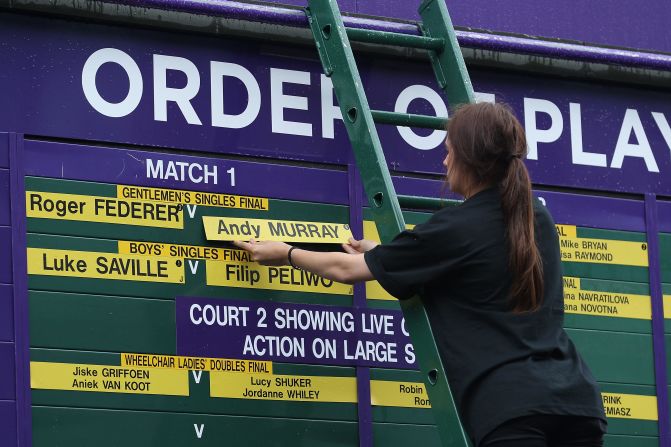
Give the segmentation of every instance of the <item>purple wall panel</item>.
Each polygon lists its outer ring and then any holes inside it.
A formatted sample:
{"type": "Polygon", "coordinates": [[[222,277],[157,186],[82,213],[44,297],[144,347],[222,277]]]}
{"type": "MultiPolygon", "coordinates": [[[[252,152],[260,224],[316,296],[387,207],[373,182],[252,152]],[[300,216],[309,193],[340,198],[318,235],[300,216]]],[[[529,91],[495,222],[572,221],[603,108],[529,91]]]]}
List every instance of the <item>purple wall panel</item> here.
{"type": "Polygon", "coordinates": [[[11,227],[0,227],[0,284],[9,284],[13,283],[12,276],[12,257],[11,248],[12,246],[11,227]]]}
{"type": "Polygon", "coordinates": [[[15,399],[15,358],[14,343],[8,342],[0,342],[0,365],[3,365],[0,368],[0,400],[11,400],[15,399]]]}
{"type": "Polygon", "coordinates": [[[11,285],[7,284],[0,284],[0,341],[13,341],[14,337],[14,332],[13,319],[14,315],[13,308],[13,289],[11,285]]]}
{"type": "Polygon", "coordinates": [[[29,351],[28,285],[26,242],[26,223],[24,176],[24,162],[23,139],[20,135],[10,134],[10,183],[13,197],[22,198],[18,200],[12,200],[11,206],[12,222],[11,232],[12,236],[13,278],[14,294],[15,352],[14,361],[16,373],[15,385],[17,424],[17,437],[18,445],[22,447],[32,446],[31,392],[30,384],[29,351]]]}
{"type": "Polygon", "coordinates": [[[658,201],[657,204],[658,215],[659,231],[671,233],[671,202],[667,201],[658,201]]]}
{"type": "Polygon", "coordinates": [[[543,191],[536,191],[535,195],[544,200],[557,223],[577,225],[588,227],[642,232],[646,231],[645,222],[645,210],[643,201],[605,197],[543,191]]]}
{"type": "MultiPolygon", "coordinates": [[[[556,222],[562,224],[568,224],[587,227],[640,232],[645,232],[645,213],[643,201],[608,197],[573,194],[538,190],[534,190],[535,196],[544,200],[556,222]]],[[[394,177],[393,181],[398,194],[428,197],[443,197],[447,199],[454,199],[458,197],[445,193],[442,180],[430,180],[408,177],[394,177]]],[[[671,231],[671,203],[666,203],[666,230],[661,231],[671,231]]],[[[662,207],[660,204],[660,222],[664,222],[662,215],[662,207]]]]}
{"type": "MultiPolygon", "coordinates": [[[[671,35],[668,31],[668,24],[671,19],[671,3],[666,0],[646,0],[644,8],[637,8],[633,14],[631,0],[565,0],[560,2],[553,0],[446,0],[454,26],[467,27],[502,32],[578,41],[600,45],[624,47],[667,52],[671,52],[671,35]]],[[[409,20],[420,20],[417,10],[421,0],[338,0],[342,12],[354,12],[361,14],[409,20]]],[[[307,0],[281,0],[273,3],[298,6],[307,6],[307,0]]]]}
{"type": "MultiPolygon", "coordinates": [[[[668,31],[668,24],[671,19],[671,2],[664,0],[647,0],[644,7],[633,9],[634,5],[630,0],[565,0],[560,2],[553,0],[446,0],[454,25],[504,32],[581,41],[603,45],[671,52],[671,35],[668,31]]],[[[384,0],[365,0],[366,4],[384,3],[384,0]]],[[[407,16],[410,11],[406,11],[409,7],[403,7],[403,14],[407,16]]]]}
{"type": "MultiPolygon", "coordinates": [[[[323,136],[321,101],[321,66],[313,50],[287,52],[286,48],[268,43],[160,32],[137,29],[131,34],[117,32],[116,28],[83,23],[73,28],[69,22],[31,17],[13,17],[11,21],[0,13],[0,39],[8,42],[0,51],[0,60],[5,60],[9,68],[0,73],[0,96],[16,106],[10,111],[0,108],[0,121],[6,126],[29,134],[167,147],[183,150],[214,152],[345,165],[349,160],[349,143],[342,122],[335,121],[335,138],[323,136]],[[82,89],[81,71],[88,57],[100,48],[113,48],[130,56],[141,72],[144,88],[139,106],[126,116],[113,118],[97,112],[87,100],[82,89]],[[239,64],[251,72],[260,89],[260,108],[257,117],[246,127],[235,129],[213,125],[211,118],[210,61],[239,64]],[[201,125],[188,124],[177,106],[170,102],[167,112],[167,122],[155,119],[151,79],[154,53],[187,59],[200,73],[200,89],[191,102],[201,125]],[[286,119],[311,125],[312,136],[283,133],[273,126],[271,77],[274,69],[288,70],[310,80],[310,86],[286,82],[285,93],[307,97],[308,110],[285,109],[286,119]],[[33,55],[45,69],[37,70],[25,54],[33,55]],[[68,51],[58,49],[63,42],[73,42],[68,51]]],[[[531,101],[549,103],[557,113],[557,140],[538,143],[538,160],[527,160],[534,183],[541,184],[636,193],[653,192],[659,195],[671,195],[671,159],[668,145],[663,136],[671,114],[671,95],[665,92],[542,77],[473,69],[471,74],[477,91],[496,95],[496,100],[508,102],[524,121],[525,101],[532,116],[531,101]],[[645,137],[651,146],[650,167],[638,156],[629,155],[616,161],[615,147],[627,145],[621,134],[634,143],[637,136],[645,137]],[[604,159],[590,165],[579,159],[580,149],[604,159]],[[634,135],[631,130],[632,125],[644,130],[634,135]]],[[[404,62],[400,71],[398,61],[380,60],[362,60],[361,71],[372,107],[391,111],[402,92],[412,85],[436,86],[428,64],[404,62]]],[[[403,139],[395,126],[379,126],[379,132],[388,162],[399,172],[439,173],[444,153],[440,145],[426,150],[415,149],[403,139]]],[[[128,78],[118,64],[104,64],[98,73],[96,88],[102,96],[118,102],[128,92],[128,78]]],[[[233,82],[227,89],[226,100],[239,105],[246,101],[245,89],[233,82]]],[[[423,99],[412,101],[408,111],[418,113],[433,113],[432,107],[423,99]]],[[[544,132],[550,125],[549,114],[540,111],[534,113],[539,131],[544,132]]],[[[52,159],[54,172],[60,167],[52,159]]]]}
{"type": "Polygon", "coordinates": [[[17,436],[16,405],[15,401],[9,400],[0,400],[0,434],[3,447],[4,446],[12,447],[17,445],[17,436]]]}
{"type": "MultiPolygon", "coordinates": [[[[341,12],[356,12],[358,8],[358,4],[361,0],[338,0],[337,2],[341,12]]],[[[272,2],[277,4],[304,7],[308,5],[308,0],[279,0],[272,2]]],[[[403,0],[401,1],[407,1],[403,0]]]]}
{"type": "Polygon", "coordinates": [[[0,168],[7,168],[9,165],[9,140],[8,134],[0,132],[0,168]]]}
{"type": "Polygon", "coordinates": [[[273,186],[271,197],[282,199],[297,199],[339,204],[348,204],[348,192],[347,173],[339,170],[300,167],[277,164],[229,160],[144,151],[126,150],[36,141],[25,141],[26,175],[123,184],[134,184],[148,186],[267,197],[269,190],[266,180],[271,179],[276,182],[273,186]],[[162,160],[167,170],[168,162],[207,165],[217,167],[219,184],[199,182],[178,181],[173,178],[147,178],[147,159],[152,159],[154,164],[162,160]],[[225,171],[235,167],[236,186],[230,186],[230,175],[225,171]],[[96,169],[89,168],[96,165],[96,169]]]}
{"type": "Polygon", "coordinates": [[[0,226],[5,226],[10,225],[11,218],[10,215],[10,203],[9,180],[9,170],[0,168],[0,226]]]}
{"type": "MultiPolygon", "coordinates": [[[[671,2],[664,0],[646,0],[644,8],[638,8],[632,13],[632,0],[566,0],[559,2],[555,0],[446,0],[453,23],[457,26],[503,32],[587,42],[594,44],[671,52],[671,35],[668,31],[668,24],[671,19],[671,2]]],[[[409,20],[420,20],[417,10],[421,0],[339,0],[338,4],[343,12],[354,12],[361,14],[409,20]]],[[[301,6],[307,5],[307,0],[281,0],[274,3],[301,6]]]]}

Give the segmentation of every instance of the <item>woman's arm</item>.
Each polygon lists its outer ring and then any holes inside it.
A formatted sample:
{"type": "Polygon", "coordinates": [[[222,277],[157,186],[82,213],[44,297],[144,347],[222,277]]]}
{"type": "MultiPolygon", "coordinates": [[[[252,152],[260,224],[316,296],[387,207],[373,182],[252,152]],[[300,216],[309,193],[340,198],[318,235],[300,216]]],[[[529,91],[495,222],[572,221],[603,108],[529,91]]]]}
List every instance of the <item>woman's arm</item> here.
{"type": "MultiPolygon", "coordinates": [[[[338,282],[350,284],[361,281],[366,281],[374,279],[364,259],[363,253],[358,252],[353,254],[336,252],[315,252],[296,248],[291,252],[293,264],[301,269],[309,271],[331,280],[338,282]]],[[[259,242],[252,240],[250,242],[234,241],[236,246],[249,252],[252,260],[264,265],[289,265],[288,258],[288,253],[291,246],[282,242],[264,241],[259,242]]]]}

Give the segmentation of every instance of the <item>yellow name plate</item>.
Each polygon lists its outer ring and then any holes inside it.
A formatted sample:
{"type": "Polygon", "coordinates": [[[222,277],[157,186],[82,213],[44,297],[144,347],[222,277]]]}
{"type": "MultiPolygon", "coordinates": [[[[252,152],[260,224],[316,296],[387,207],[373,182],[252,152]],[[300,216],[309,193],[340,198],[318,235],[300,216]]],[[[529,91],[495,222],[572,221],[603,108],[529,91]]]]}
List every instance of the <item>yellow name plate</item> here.
{"type": "Polygon", "coordinates": [[[242,373],[272,374],[272,362],[268,361],[262,361],[235,359],[213,358],[178,356],[155,354],[120,353],[121,365],[125,367],[158,368],[181,369],[200,371],[216,371],[242,373]]]}
{"type": "Polygon", "coordinates": [[[290,242],[317,243],[346,243],[352,235],[349,225],[345,224],[316,222],[255,219],[203,216],[203,222],[207,239],[225,241],[257,239],[255,240],[266,240],[290,242]]]}
{"type": "Polygon", "coordinates": [[[632,419],[658,421],[657,400],[655,396],[614,393],[602,393],[602,398],[606,416],[610,418],[617,418],[632,419]]]}
{"type": "Polygon", "coordinates": [[[27,254],[28,274],[40,275],[134,281],[170,283],[184,283],[184,265],[182,260],[171,258],[164,258],[108,253],[36,248],[28,247],[27,254]]]}
{"type": "Polygon", "coordinates": [[[291,401],[357,403],[357,396],[356,379],[351,377],[305,376],[283,375],[264,375],[218,372],[212,371],[210,375],[210,397],[245,399],[291,401]]]}
{"type": "Polygon", "coordinates": [[[385,406],[415,408],[431,408],[430,402],[423,383],[406,382],[375,380],[371,380],[370,386],[371,388],[371,403],[375,406],[385,406]]]}
{"type": "Polygon", "coordinates": [[[648,259],[647,244],[643,242],[638,242],[602,239],[582,238],[577,237],[577,227],[572,225],[555,225],[559,236],[562,261],[573,262],[648,267],[648,259]]]}
{"type": "Polygon", "coordinates": [[[128,200],[109,197],[88,196],[84,195],[26,191],[26,215],[30,218],[40,218],[130,225],[179,229],[183,228],[183,205],[136,200],[128,200]]]}
{"type": "Polygon", "coordinates": [[[206,261],[206,285],[217,286],[295,291],[330,294],[353,295],[353,286],[335,282],[321,277],[313,273],[302,270],[298,270],[285,266],[281,267],[265,266],[254,263],[229,261],[224,262],[218,261],[206,261]]]}
{"type": "Polygon", "coordinates": [[[96,392],[185,396],[189,396],[189,388],[188,371],[172,369],[129,368],[123,367],[98,365],[42,362],[30,361],[31,375],[31,388],[37,389],[96,392]]]}
{"type": "Polygon", "coordinates": [[[663,296],[664,317],[666,319],[667,319],[671,318],[671,295],[665,294],[663,296]]]}
{"type": "Polygon", "coordinates": [[[650,296],[643,295],[598,291],[590,291],[582,290],[580,278],[572,277],[564,277],[564,304],[565,312],[575,314],[591,315],[624,318],[651,319],[651,303],[650,296]]]}
{"type": "Polygon", "coordinates": [[[252,262],[249,253],[243,250],[214,247],[185,245],[165,243],[130,241],[118,241],[118,252],[122,254],[127,254],[147,256],[157,256],[162,257],[198,259],[224,261],[252,262]]]}
{"type": "Polygon", "coordinates": [[[182,204],[241,209],[260,210],[269,210],[269,202],[267,198],[263,198],[237,195],[213,193],[155,188],[117,185],[117,196],[118,198],[182,204]]]}

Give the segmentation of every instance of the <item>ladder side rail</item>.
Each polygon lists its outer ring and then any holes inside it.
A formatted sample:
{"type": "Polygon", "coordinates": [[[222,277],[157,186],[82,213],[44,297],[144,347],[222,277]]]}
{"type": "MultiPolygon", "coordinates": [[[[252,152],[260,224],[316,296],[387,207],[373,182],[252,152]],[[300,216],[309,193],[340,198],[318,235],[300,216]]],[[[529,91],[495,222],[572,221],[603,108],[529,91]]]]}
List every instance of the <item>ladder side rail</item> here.
{"type": "MultiPolygon", "coordinates": [[[[332,77],[334,89],[343,115],[343,119],[353,147],[356,162],[360,170],[365,192],[368,198],[382,242],[387,242],[404,229],[405,224],[378,136],[342,19],[335,0],[309,0],[307,13],[325,73],[332,77]]],[[[461,424],[426,312],[420,298],[416,296],[408,300],[401,301],[401,306],[419,363],[430,400],[442,443],[447,446],[467,447],[468,443],[461,424]]]]}
{"type": "Polygon", "coordinates": [[[445,43],[442,52],[433,51],[429,52],[434,72],[439,85],[446,95],[450,106],[454,108],[461,104],[475,102],[474,92],[468,71],[444,0],[423,0],[418,10],[422,19],[421,30],[426,37],[442,39],[445,43]]]}

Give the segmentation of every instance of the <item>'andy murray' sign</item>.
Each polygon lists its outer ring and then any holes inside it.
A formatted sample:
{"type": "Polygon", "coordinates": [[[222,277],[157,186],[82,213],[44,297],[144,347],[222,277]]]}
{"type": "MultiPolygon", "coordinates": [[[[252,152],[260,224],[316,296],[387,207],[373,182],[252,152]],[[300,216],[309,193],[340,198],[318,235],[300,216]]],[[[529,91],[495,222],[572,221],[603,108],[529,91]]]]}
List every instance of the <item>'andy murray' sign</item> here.
{"type": "MultiPolygon", "coordinates": [[[[67,23],[56,19],[43,19],[42,26],[35,26],[35,20],[0,14],[0,60],[6,61],[0,76],[0,93],[4,107],[0,108],[0,130],[40,135],[170,147],[193,150],[254,155],[331,163],[347,163],[350,149],[329,79],[322,75],[316,52],[310,49],[289,49],[269,43],[136,30],[130,35],[108,26],[67,23]],[[30,34],[31,40],[19,38],[30,34]]],[[[528,163],[535,183],[631,192],[649,191],[671,196],[671,94],[653,91],[473,69],[471,75],[481,100],[505,101],[515,109],[526,128],[529,144],[528,163]]],[[[362,59],[360,68],[372,108],[447,115],[447,105],[436,91],[429,64],[393,59],[362,59]]],[[[380,126],[379,131],[390,167],[403,172],[440,173],[445,132],[380,126]]]]}

